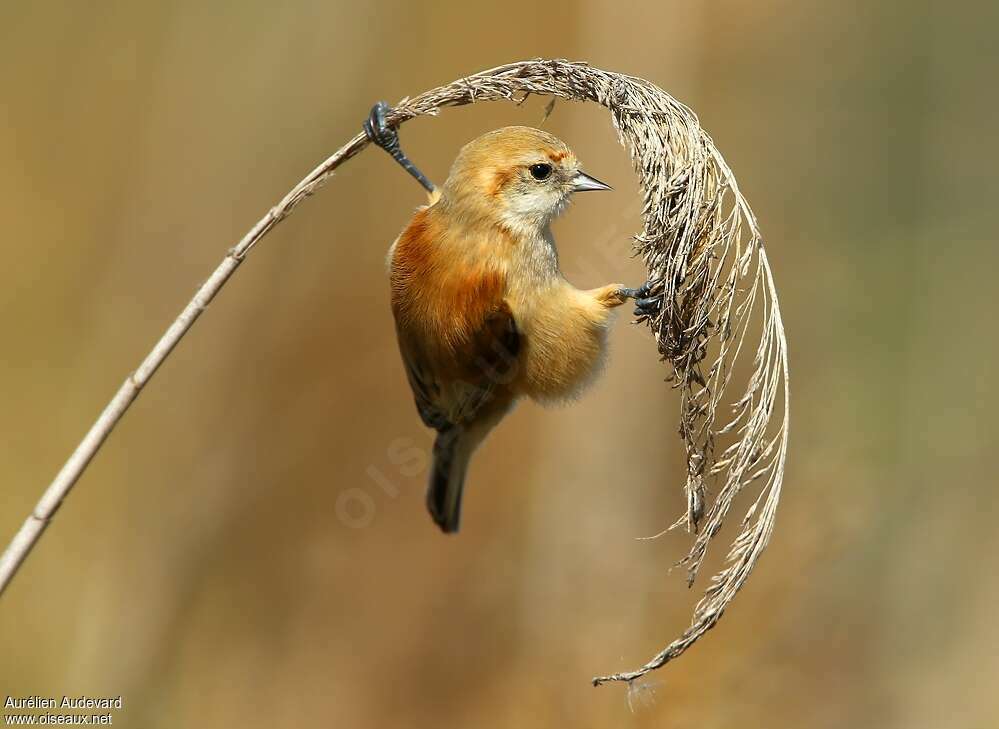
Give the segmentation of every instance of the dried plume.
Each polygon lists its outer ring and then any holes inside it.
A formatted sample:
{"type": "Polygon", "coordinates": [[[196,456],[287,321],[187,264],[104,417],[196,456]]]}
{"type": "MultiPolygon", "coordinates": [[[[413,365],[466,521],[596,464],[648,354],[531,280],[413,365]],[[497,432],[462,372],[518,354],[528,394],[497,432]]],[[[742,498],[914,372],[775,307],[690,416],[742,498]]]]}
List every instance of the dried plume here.
{"type": "MultiPolygon", "coordinates": [[[[644,195],[644,228],[635,238],[636,249],[646,262],[654,296],[662,300],[658,313],[647,321],[680,399],[679,432],[686,449],[686,511],[673,526],[686,526],[694,542],[683,561],[692,584],[710,544],[721,528],[737,496],[752,483],[755,495],[720,573],[714,575],[685,632],[637,670],[594,678],[594,685],[609,681],[632,681],[676,658],[716,623],[748,577],[772,534],[784,471],[788,429],[788,374],[786,342],[772,275],[755,218],[726,163],[692,111],[649,81],[562,60],[531,60],[493,68],[399,102],[387,119],[394,127],[418,116],[437,114],[441,108],[489,100],[522,101],[528,93],[598,103],[609,109],[621,140],[630,151],[644,195]],[[753,352],[746,382],[738,383],[737,361],[753,352]]],[[[304,178],[234,246],[133,374],[129,376],[57,476],[0,560],[0,593],[5,588],[63,500],[133,400],[257,242],[328,179],[335,169],[369,145],[360,133],[304,178]]]]}
{"type": "Polygon", "coordinates": [[[673,526],[685,526],[694,536],[692,547],[683,561],[692,584],[711,541],[721,528],[737,496],[748,484],[758,483],[755,499],[746,513],[723,570],[713,577],[685,632],[644,665],[633,671],[594,678],[594,683],[633,680],[679,656],[717,622],[757,562],[773,530],[785,464],[788,429],[788,375],[786,342],[774,283],[757,223],[728,166],[692,111],[649,81],[570,62],[537,60],[494,68],[404,101],[396,108],[394,122],[436,112],[442,107],[496,99],[519,100],[526,94],[548,95],[576,101],[594,101],[609,109],[622,142],[628,147],[644,193],[644,229],[635,237],[636,249],[646,263],[654,295],[661,298],[661,309],[648,323],[680,397],[679,432],[686,449],[686,511],[673,526]],[[751,372],[745,384],[732,383],[739,356],[754,349],[751,372]],[[727,439],[733,441],[718,453],[715,441],[727,439]],[[758,331],[759,342],[747,342],[758,331]]]}

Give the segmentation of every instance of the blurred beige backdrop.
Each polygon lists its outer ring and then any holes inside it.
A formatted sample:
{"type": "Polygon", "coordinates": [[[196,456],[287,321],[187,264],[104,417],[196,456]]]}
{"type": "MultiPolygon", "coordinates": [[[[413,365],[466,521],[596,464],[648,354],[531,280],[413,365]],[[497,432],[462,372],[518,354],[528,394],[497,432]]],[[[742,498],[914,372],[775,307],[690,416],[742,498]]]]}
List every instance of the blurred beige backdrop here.
{"type": "MultiPolygon", "coordinates": [[[[264,243],[182,344],[110,439],[0,604],[0,695],[122,694],[116,727],[897,727],[906,729],[997,726],[999,662],[996,449],[997,184],[995,3],[744,2],[421,4],[376,2],[203,3],[5,2],[0,6],[0,333],[0,538],[6,543],[95,415],[229,246],[302,175],[352,134],[376,98],[392,101],[473,71],[529,56],[568,57],[651,79],[694,108],[733,167],[766,232],[792,350],[791,461],[775,537],[760,566],[721,624],[681,660],[654,675],[655,701],[629,711],[622,686],[589,687],[591,675],[638,666],[685,627],[696,596],[669,567],[687,548],[684,534],[636,542],[670,523],[682,508],[675,402],[647,335],[621,318],[605,378],[571,410],[521,406],[474,460],[461,535],[442,538],[424,513],[422,452],[431,442],[415,413],[395,348],[383,268],[384,253],[423,193],[376,151],[354,160],[264,243]]],[[[636,183],[603,109],[561,103],[547,122],[616,193],[580,198],[556,229],[568,276],[579,285],[644,280],[628,244],[638,225],[636,183]]],[[[541,123],[543,100],[523,105],[483,104],[406,125],[403,145],[433,179],[442,180],[459,145],[496,125],[541,123]]]]}

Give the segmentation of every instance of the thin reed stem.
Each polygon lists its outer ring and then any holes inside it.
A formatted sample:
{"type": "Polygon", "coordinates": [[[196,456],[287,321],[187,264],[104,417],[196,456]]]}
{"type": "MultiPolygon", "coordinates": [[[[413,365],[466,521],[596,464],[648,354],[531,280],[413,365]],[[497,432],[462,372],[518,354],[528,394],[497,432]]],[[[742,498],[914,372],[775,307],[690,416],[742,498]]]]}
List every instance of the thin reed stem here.
{"type": "MultiPolygon", "coordinates": [[[[648,81],[567,61],[538,59],[505,65],[469,76],[398,103],[386,119],[393,127],[419,116],[437,114],[441,108],[489,100],[521,102],[529,93],[598,103],[608,108],[622,143],[629,149],[642,187],[644,228],[635,238],[635,250],[645,259],[652,294],[662,302],[658,312],[647,321],[680,401],[680,435],[686,448],[686,511],[676,523],[695,535],[688,555],[682,560],[692,584],[714,537],[718,534],[738,494],[755,483],[756,495],[729,550],[725,567],[712,578],[685,632],[637,670],[593,678],[593,683],[632,681],[678,657],[717,622],[751,573],[772,534],[786,464],[789,412],[787,345],[773,278],[756,220],[729,167],[691,110],[648,81]],[[752,357],[748,382],[733,391],[734,368],[741,355],[752,357]]],[[[370,144],[365,134],[358,134],[305,177],[234,246],[137,368],[129,375],[45,492],[0,559],[0,589],[2,593],[100,447],[162,363],[257,244],[340,166],[370,144]]]]}

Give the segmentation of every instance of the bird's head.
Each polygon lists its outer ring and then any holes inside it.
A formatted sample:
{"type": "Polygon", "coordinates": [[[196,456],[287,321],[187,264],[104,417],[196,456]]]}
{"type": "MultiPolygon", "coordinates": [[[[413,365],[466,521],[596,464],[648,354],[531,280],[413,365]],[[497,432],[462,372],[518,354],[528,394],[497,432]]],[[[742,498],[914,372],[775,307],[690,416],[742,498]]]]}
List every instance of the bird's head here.
{"type": "Polygon", "coordinates": [[[609,186],[582,172],[577,158],[564,142],[548,133],[530,127],[512,126],[490,132],[465,145],[458,154],[443,190],[443,199],[465,216],[481,216],[520,232],[541,231],[563,210],[574,192],[611,189],[609,186]]]}

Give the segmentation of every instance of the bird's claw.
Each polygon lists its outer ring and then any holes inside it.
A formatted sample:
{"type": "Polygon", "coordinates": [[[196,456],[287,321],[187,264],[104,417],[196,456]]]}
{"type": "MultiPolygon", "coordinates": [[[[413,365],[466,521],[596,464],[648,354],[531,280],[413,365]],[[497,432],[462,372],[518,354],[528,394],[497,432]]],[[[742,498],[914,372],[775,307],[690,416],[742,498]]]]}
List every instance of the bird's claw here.
{"type": "Polygon", "coordinates": [[[433,194],[435,190],[435,186],[406,156],[401,149],[398,133],[396,129],[388,125],[386,118],[391,109],[385,101],[378,101],[372,108],[368,116],[362,124],[363,131],[370,141],[384,150],[429,192],[433,194]]]}
{"type": "Polygon", "coordinates": [[[639,318],[639,320],[648,319],[652,319],[656,317],[661,309],[661,299],[658,297],[649,297],[636,300],[633,315],[639,318]]]}
{"type": "Polygon", "coordinates": [[[617,294],[623,299],[636,299],[641,298],[647,295],[647,290],[648,284],[645,284],[638,288],[629,288],[623,287],[618,289],[617,294]]]}
{"type": "Polygon", "coordinates": [[[638,317],[639,321],[646,319],[654,319],[659,313],[662,306],[662,296],[650,295],[652,292],[652,283],[648,281],[638,288],[633,290],[628,290],[635,292],[629,297],[635,299],[635,308],[633,312],[634,316],[638,317]]]}
{"type": "Polygon", "coordinates": [[[385,101],[378,101],[373,106],[368,116],[361,125],[367,137],[375,144],[388,152],[394,157],[401,152],[398,133],[394,128],[388,126],[386,122],[386,115],[392,110],[385,101]]]}

